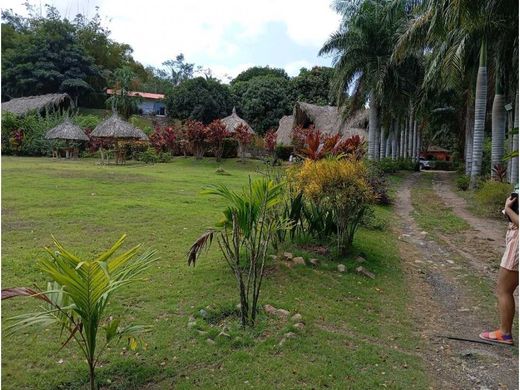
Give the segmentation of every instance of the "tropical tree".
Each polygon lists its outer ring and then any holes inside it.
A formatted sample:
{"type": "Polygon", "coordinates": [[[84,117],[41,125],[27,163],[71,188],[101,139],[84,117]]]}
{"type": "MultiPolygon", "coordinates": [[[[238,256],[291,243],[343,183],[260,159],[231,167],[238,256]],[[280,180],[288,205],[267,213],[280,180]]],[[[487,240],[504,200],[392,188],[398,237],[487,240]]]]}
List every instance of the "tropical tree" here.
{"type": "Polygon", "coordinates": [[[73,340],[77,343],[89,366],[90,388],[95,390],[95,370],[104,351],[114,342],[127,339],[132,350],[138,346],[138,338],[149,328],[138,325],[121,325],[121,319],[105,314],[112,296],[123,287],[137,283],[139,275],[150,267],[156,259],[154,251],[148,251],[137,257],[140,245],[136,246],[122,254],[114,256],[116,251],[122,246],[126,237],[124,234],[112,247],[92,260],[83,260],[66,249],[55,239],[56,251],[46,248],[51,258],[39,261],[39,268],[50,280],[46,292],[24,287],[2,289],[2,300],[17,297],[31,297],[40,301],[43,305],[40,312],[19,315],[8,319],[9,325],[3,332],[25,331],[27,327],[34,325],[44,326],[57,325],[61,328],[61,332],[66,331],[67,337],[61,348],[73,340]],[[104,329],[105,339],[98,349],[100,329],[104,329]]]}
{"type": "Polygon", "coordinates": [[[283,184],[264,178],[260,178],[250,182],[239,192],[231,191],[224,185],[211,186],[202,193],[219,196],[228,203],[224,211],[224,220],[219,224],[220,230],[209,230],[199,237],[191,247],[188,253],[188,265],[195,265],[197,259],[204,250],[210,246],[215,235],[224,258],[237,281],[240,300],[241,323],[243,327],[255,325],[258,304],[263,280],[266,257],[271,241],[276,231],[282,228],[277,212],[277,206],[282,202],[283,184]]]}
{"type": "Polygon", "coordinates": [[[196,159],[202,159],[205,153],[207,145],[207,129],[202,122],[193,120],[188,120],[185,125],[186,129],[186,138],[189,143],[193,153],[196,159]]]}
{"type": "Polygon", "coordinates": [[[106,100],[106,105],[114,110],[117,110],[124,118],[128,119],[133,113],[137,112],[138,98],[130,95],[130,91],[132,90],[132,86],[136,84],[136,77],[131,68],[127,66],[117,69],[114,73],[114,82],[113,95],[106,100]]]}
{"type": "Polygon", "coordinates": [[[383,83],[390,65],[390,59],[393,48],[393,39],[397,26],[396,21],[388,18],[386,6],[387,2],[380,0],[368,1],[354,2],[353,6],[343,9],[344,13],[342,23],[338,31],[332,34],[321,49],[319,55],[333,54],[333,63],[335,67],[335,75],[333,85],[333,91],[339,105],[344,105],[346,100],[346,91],[352,91],[350,106],[350,112],[362,107],[367,99],[369,103],[369,114],[368,159],[374,159],[375,155],[377,134],[380,124],[379,116],[383,83]]]}
{"type": "Polygon", "coordinates": [[[253,141],[254,134],[252,134],[247,126],[241,123],[235,129],[233,136],[239,143],[239,154],[241,159],[244,160],[248,145],[253,141]]]}
{"type": "Polygon", "coordinates": [[[224,149],[224,139],[229,136],[226,126],[221,120],[217,119],[210,123],[207,127],[207,139],[210,145],[213,149],[217,162],[220,162],[221,160],[224,149]]]}

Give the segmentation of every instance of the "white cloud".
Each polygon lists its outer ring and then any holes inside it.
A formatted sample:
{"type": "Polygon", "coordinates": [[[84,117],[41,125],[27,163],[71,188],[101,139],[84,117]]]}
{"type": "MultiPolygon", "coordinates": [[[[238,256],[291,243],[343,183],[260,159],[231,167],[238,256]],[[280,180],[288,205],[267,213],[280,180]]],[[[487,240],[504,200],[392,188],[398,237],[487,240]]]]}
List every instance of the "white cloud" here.
{"type": "Polygon", "coordinates": [[[306,60],[299,60],[287,64],[283,67],[289,76],[294,77],[292,76],[297,76],[299,73],[301,68],[305,68],[309,69],[313,67],[315,65],[314,64],[306,60]]]}

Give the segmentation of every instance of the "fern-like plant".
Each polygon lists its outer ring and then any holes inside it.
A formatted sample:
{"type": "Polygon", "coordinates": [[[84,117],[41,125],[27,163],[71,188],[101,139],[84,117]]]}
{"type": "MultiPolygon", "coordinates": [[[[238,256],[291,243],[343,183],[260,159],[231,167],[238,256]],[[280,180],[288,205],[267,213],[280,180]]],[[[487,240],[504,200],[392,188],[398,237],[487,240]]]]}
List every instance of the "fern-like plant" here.
{"type": "Polygon", "coordinates": [[[127,236],[123,235],[112,247],[92,260],[81,259],[67,250],[55,239],[56,252],[46,247],[50,257],[39,262],[39,268],[52,280],[48,284],[46,292],[24,287],[2,289],[2,300],[17,297],[32,297],[42,302],[41,310],[34,313],[20,315],[8,319],[7,333],[21,330],[32,325],[40,325],[47,326],[55,324],[67,331],[67,338],[63,343],[62,348],[72,340],[76,341],[89,365],[90,388],[95,390],[95,368],[103,352],[112,342],[123,339],[127,340],[131,349],[136,349],[141,334],[150,329],[146,326],[136,325],[121,326],[119,319],[106,315],[105,310],[112,295],[121,288],[138,281],[138,276],[156,260],[155,251],[148,251],[141,255],[137,256],[140,245],[136,246],[122,254],[116,256],[115,252],[120,248],[127,236]],[[97,338],[101,327],[104,331],[105,339],[102,343],[97,338]]]}

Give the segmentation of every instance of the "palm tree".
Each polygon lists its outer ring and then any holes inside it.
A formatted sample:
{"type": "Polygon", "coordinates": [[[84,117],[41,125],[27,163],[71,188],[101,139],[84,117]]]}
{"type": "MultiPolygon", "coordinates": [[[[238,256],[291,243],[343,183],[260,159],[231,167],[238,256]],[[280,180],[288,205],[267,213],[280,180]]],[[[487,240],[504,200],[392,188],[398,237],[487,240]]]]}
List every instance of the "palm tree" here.
{"type": "Polygon", "coordinates": [[[319,55],[334,54],[333,61],[335,67],[334,88],[338,105],[345,104],[346,91],[352,91],[350,111],[358,110],[368,98],[369,105],[369,132],[368,159],[376,159],[376,141],[380,123],[379,113],[381,104],[382,87],[390,65],[390,57],[393,46],[393,34],[396,30],[396,20],[389,20],[386,10],[387,2],[380,0],[375,1],[349,2],[338,2],[337,9],[343,13],[343,21],[338,31],[331,35],[320,51],[319,55]]]}
{"type": "Polygon", "coordinates": [[[495,67],[496,76],[495,87],[495,94],[492,109],[492,133],[491,166],[491,176],[495,178],[495,167],[502,164],[502,161],[504,153],[505,127],[506,120],[505,99],[499,67],[495,67]]]}

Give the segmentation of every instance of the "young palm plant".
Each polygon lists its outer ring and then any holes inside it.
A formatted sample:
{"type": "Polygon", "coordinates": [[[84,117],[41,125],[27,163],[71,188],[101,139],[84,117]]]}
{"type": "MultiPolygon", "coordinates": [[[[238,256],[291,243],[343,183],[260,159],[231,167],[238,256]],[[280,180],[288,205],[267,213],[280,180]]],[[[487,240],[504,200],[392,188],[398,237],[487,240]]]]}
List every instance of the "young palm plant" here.
{"type": "Polygon", "coordinates": [[[56,252],[46,248],[51,258],[39,261],[39,267],[52,281],[48,283],[47,291],[39,291],[24,287],[2,289],[2,300],[17,297],[34,297],[43,303],[40,312],[19,315],[8,319],[7,333],[18,331],[32,325],[48,326],[56,323],[69,335],[63,344],[62,348],[72,340],[76,341],[89,365],[90,388],[95,390],[95,368],[104,350],[113,342],[123,339],[127,340],[131,349],[136,349],[141,334],[149,330],[147,326],[137,325],[120,326],[120,320],[104,314],[111,296],[122,287],[137,282],[139,274],[148,269],[157,258],[154,251],[149,251],[137,256],[140,245],[136,246],[124,253],[114,256],[127,236],[123,235],[112,247],[92,260],[83,260],[68,251],[55,239],[56,252]],[[105,333],[105,339],[98,348],[98,332],[102,326],[105,333]]]}
{"type": "Polygon", "coordinates": [[[188,265],[195,265],[196,260],[204,249],[208,249],[216,235],[220,249],[237,282],[240,299],[241,322],[243,327],[248,325],[254,326],[257,313],[257,307],[261,289],[267,251],[275,234],[284,224],[277,212],[277,207],[282,201],[283,184],[275,182],[266,178],[261,178],[253,181],[249,180],[248,185],[239,193],[229,190],[225,185],[214,185],[202,192],[208,195],[216,195],[225,199],[229,203],[223,212],[224,218],[220,224],[221,230],[209,230],[196,240],[188,252],[188,265]]]}

